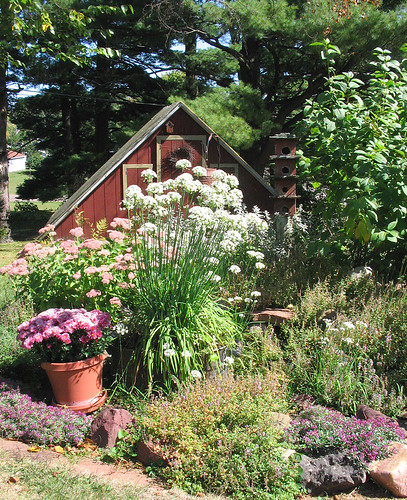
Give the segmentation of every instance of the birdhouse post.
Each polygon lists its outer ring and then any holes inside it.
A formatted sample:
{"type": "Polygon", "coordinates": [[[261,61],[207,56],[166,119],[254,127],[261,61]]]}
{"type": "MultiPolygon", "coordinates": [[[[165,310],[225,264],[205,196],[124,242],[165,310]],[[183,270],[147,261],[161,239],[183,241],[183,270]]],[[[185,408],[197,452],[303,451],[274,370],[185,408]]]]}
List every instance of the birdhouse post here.
{"type": "Polygon", "coordinates": [[[274,163],[274,187],[276,192],[276,196],[274,200],[274,211],[283,215],[294,215],[296,210],[296,201],[299,197],[296,192],[297,180],[296,165],[299,157],[296,153],[296,137],[288,133],[281,133],[270,137],[274,140],[275,154],[269,157],[274,163]]]}

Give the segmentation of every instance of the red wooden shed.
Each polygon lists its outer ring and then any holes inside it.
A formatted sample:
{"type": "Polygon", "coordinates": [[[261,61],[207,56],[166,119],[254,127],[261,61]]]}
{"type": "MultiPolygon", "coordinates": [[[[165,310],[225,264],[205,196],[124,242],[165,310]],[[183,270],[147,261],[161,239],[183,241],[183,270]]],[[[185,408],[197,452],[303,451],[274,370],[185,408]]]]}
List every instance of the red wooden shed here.
{"type": "Polygon", "coordinates": [[[123,211],[119,208],[127,186],[134,184],[145,186],[140,174],[145,169],[150,168],[156,172],[160,182],[179,174],[175,169],[175,161],[184,157],[190,160],[193,167],[199,165],[210,168],[219,168],[236,175],[244,196],[244,202],[250,210],[255,205],[264,210],[273,211],[274,189],[227,144],[189,108],[182,102],[177,102],[162,109],[147,123],[66,201],[52,216],[48,223],[54,225],[58,237],[63,238],[69,236],[69,230],[77,226],[76,219],[78,215],[86,222],[85,233],[90,233],[90,227],[96,227],[97,222],[105,218],[108,224],[116,217],[123,217],[123,211]]]}

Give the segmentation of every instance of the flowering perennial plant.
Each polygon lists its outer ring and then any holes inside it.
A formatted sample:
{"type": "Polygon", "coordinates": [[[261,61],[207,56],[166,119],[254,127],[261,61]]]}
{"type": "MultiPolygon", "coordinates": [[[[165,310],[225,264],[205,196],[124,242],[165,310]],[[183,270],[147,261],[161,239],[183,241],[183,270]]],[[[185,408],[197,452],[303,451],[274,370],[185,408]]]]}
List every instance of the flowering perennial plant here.
{"type": "MultiPolygon", "coordinates": [[[[234,297],[240,296],[234,289],[238,282],[237,275],[244,272],[246,281],[259,273],[256,265],[264,256],[253,247],[252,232],[267,229],[261,215],[250,214],[244,211],[241,204],[242,196],[236,177],[220,170],[214,173],[215,182],[211,186],[205,185],[188,173],[183,173],[176,178],[159,183],[151,181],[144,194],[138,186],[131,186],[127,189],[124,204],[133,222],[138,241],[134,248],[135,261],[139,264],[135,279],[138,293],[133,295],[131,304],[134,347],[137,356],[141,356],[147,368],[150,384],[154,378],[167,387],[175,382],[202,376],[209,360],[213,361],[220,347],[233,345],[241,331],[237,324],[238,315],[234,311],[249,310],[257,299],[249,293],[239,301],[229,302],[222,291],[225,287],[232,291],[234,297]],[[235,261],[239,257],[239,266],[235,261]]],[[[195,168],[193,172],[197,176],[204,172],[195,168]]]]}
{"type": "Polygon", "coordinates": [[[89,430],[92,419],[84,414],[60,407],[51,407],[42,402],[34,402],[29,396],[9,387],[4,382],[0,386],[0,423],[1,435],[10,439],[16,439],[31,443],[35,443],[43,445],[54,444],[67,444],[76,445],[83,441],[89,430]]]}
{"type": "Polygon", "coordinates": [[[21,343],[23,348],[36,350],[44,359],[50,362],[66,362],[84,359],[103,353],[112,340],[110,316],[108,313],[96,310],[88,312],[84,309],[48,309],[28,321],[23,322],[17,329],[18,333],[17,338],[21,343]]]}
{"type": "Polygon", "coordinates": [[[390,453],[387,446],[391,441],[404,441],[407,436],[406,432],[398,425],[396,421],[392,422],[382,417],[370,420],[361,420],[354,417],[345,417],[341,413],[318,406],[302,411],[298,419],[294,420],[286,431],[286,439],[299,449],[307,453],[314,453],[321,454],[329,451],[345,449],[351,459],[362,466],[367,467],[369,463],[375,460],[386,458],[390,453]]]}
{"type": "MultiPolygon", "coordinates": [[[[143,438],[151,440],[169,460],[170,465],[156,471],[171,483],[193,492],[209,490],[213,493],[233,496],[233,498],[290,499],[297,498],[300,492],[299,468],[295,456],[283,459],[284,445],[281,439],[283,432],[278,425],[273,425],[276,411],[286,411],[284,375],[278,370],[267,371],[264,376],[245,374],[244,378],[226,374],[222,377],[202,379],[184,385],[181,390],[169,397],[162,395],[150,400],[139,420],[139,429],[143,438]]],[[[128,440],[127,446],[132,446],[128,440]]]]}

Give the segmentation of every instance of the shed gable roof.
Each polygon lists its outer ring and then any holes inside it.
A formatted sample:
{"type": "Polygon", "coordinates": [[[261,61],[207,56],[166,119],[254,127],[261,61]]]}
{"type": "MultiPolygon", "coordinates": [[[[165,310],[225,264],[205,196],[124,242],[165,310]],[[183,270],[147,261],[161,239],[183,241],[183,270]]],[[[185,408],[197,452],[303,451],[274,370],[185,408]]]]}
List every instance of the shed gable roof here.
{"type": "MultiPolygon", "coordinates": [[[[179,101],[163,108],[155,115],[133,136],[103,165],[51,216],[49,223],[57,226],[67,217],[99,186],[106,180],[115,169],[119,166],[153,134],[178,110],[182,109],[209,134],[217,134],[187,106],[181,101],[179,101]]],[[[219,136],[219,142],[221,146],[261,184],[275,197],[275,191],[262,177],[221,138],[219,136]]]]}

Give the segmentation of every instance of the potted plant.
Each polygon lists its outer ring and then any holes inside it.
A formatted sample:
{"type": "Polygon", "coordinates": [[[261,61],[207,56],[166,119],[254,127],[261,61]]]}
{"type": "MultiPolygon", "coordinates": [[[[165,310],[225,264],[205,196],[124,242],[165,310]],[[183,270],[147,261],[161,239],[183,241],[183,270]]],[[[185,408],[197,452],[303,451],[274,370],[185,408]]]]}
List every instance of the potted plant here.
{"type": "Polygon", "coordinates": [[[41,366],[46,372],[51,384],[54,396],[53,404],[57,406],[64,406],[76,411],[82,411],[88,413],[97,409],[105,402],[107,395],[106,391],[102,389],[102,373],[103,363],[107,356],[106,349],[114,337],[109,313],[95,310],[89,312],[84,309],[67,309],[57,308],[44,311],[19,326],[17,338],[21,343],[23,348],[35,350],[43,360],[41,366]]]}

